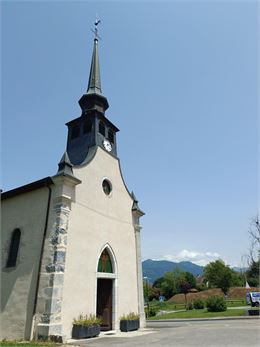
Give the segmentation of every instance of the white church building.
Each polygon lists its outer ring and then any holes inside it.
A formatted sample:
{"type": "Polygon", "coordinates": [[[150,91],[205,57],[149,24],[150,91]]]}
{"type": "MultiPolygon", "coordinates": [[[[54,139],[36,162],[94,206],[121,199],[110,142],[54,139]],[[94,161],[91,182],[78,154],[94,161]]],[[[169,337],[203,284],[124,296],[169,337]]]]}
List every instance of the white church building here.
{"type": "Polygon", "coordinates": [[[106,118],[105,112],[109,106],[106,97],[102,95],[98,51],[98,39],[95,38],[87,92],[78,100],[82,111],[79,117],[68,122],[67,148],[58,165],[57,174],[2,193],[1,266],[1,339],[26,339],[50,337],[59,340],[66,341],[71,338],[73,318],[81,314],[94,314],[103,318],[102,330],[119,330],[120,316],[133,312],[140,314],[140,326],[145,327],[140,242],[140,225],[139,220],[144,214],[140,208],[134,194],[129,192],[123,178],[118,157],[116,135],[119,129],[106,118]]]}

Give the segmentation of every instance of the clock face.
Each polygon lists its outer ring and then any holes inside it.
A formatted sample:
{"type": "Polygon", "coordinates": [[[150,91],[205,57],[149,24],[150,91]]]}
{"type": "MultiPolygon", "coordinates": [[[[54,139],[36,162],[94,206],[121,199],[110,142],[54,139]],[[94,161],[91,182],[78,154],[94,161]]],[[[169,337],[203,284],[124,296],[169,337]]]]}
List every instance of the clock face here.
{"type": "Polygon", "coordinates": [[[103,145],[105,149],[109,152],[113,151],[112,150],[112,146],[110,142],[106,139],[103,141],[103,145]]]}

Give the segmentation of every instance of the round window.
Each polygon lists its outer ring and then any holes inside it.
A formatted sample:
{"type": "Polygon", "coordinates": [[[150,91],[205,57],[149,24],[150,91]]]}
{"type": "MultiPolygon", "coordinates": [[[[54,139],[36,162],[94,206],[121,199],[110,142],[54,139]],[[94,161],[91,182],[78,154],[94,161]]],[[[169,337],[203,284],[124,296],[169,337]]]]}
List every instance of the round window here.
{"type": "Polygon", "coordinates": [[[110,182],[106,179],[104,180],[103,180],[102,184],[103,190],[106,195],[110,195],[111,191],[112,191],[112,187],[110,182]]]}

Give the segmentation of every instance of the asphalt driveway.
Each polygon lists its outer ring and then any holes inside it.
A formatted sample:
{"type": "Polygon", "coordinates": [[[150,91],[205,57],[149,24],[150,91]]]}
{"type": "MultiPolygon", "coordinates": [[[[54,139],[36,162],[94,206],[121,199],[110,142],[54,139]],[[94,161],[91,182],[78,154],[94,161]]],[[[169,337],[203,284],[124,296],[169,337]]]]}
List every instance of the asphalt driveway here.
{"type": "Polygon", "coordinates": [[[104,334],[100,337],[78,342],[73,344],[81,347],[85,346],[98,347],[108,346],[119,347],[140,347],[144,346],[155,347],[214,347],[255,347],[260,345],[260,320],[256,318],[255,319],[219,320],[198,321],[162,322],[156,321],[152,322],[148,322],[146,329],[142,331],[115,334],[111,333],[108,335],[104,334]]]}

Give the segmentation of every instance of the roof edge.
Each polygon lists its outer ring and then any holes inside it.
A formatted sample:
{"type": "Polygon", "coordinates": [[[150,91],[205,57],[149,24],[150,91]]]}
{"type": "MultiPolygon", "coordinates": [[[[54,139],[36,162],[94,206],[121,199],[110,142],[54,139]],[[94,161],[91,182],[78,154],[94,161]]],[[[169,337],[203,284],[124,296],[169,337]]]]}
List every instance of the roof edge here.
{"type": "Polygon", "coordinates": [[[51,177],[49,176],[37,181],[35,181],[30,183],[16,188],[5,192],[2,192],[1,196],[1,200],[3,200],[25,193],[44,187],[47,187],[54,184],[54,183],[51,177]]]}

